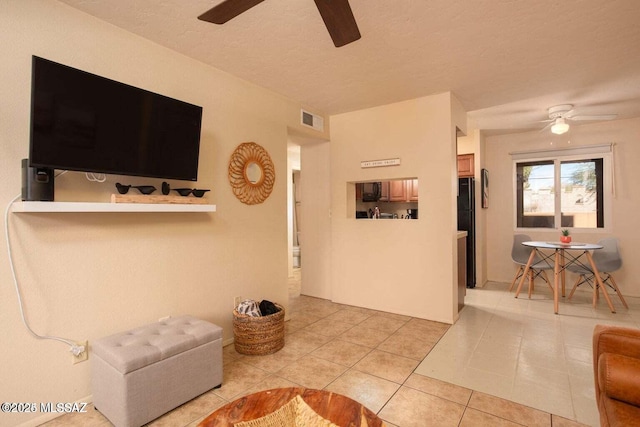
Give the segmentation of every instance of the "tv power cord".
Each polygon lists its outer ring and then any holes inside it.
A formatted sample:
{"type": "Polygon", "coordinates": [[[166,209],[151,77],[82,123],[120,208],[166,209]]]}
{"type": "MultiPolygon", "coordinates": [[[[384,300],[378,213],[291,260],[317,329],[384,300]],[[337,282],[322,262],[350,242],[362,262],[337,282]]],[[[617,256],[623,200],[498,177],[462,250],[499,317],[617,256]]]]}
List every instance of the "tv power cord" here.
{"type": "Polygon", "coordinates": [[[51,336],[41,335],[35,332],[29,325],[25,315],[23,300],[17,278],[15,270],[9,232],[9,223],[8,218],[10,209],[14,202],[20,198],[22,194],[19,194],[9,202],[5,210],[4,221],[6,242],[10,268],[15,289],[18,300],[22,321],[30,334],[37,339],[54,340],[64,343],[70,346],[69,350],[76,358],[87,350],[84,345],[80,345],[71,340],[55,336],[51,336]]]}

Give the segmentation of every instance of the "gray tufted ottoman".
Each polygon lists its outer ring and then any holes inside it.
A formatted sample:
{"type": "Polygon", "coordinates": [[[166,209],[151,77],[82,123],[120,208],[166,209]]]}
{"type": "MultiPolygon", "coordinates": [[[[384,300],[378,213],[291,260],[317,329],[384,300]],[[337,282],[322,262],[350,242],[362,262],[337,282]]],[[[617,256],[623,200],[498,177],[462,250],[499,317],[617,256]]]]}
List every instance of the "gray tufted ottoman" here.
{"type": "Polygon", "coordinates": [[[168,319],[97,340],[92,347],[92,386],[94,406],[117,427],[132,426],[141,426],[222,383],[222,328],[208,322],[189,316],[168,319]]]}

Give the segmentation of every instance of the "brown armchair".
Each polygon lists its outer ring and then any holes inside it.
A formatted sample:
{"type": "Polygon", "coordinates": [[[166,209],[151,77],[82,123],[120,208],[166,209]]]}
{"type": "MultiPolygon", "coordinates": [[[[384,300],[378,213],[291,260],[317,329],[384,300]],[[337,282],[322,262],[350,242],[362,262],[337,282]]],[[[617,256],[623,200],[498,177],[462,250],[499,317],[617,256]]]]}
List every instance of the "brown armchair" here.
{"type": "Polygon", "coordinates": [[[593,341],[593,357],[596,399],[600,416],[601,426],[640,426],[640,330],[615,326],[597,325],[594,330],[593,341]]]}

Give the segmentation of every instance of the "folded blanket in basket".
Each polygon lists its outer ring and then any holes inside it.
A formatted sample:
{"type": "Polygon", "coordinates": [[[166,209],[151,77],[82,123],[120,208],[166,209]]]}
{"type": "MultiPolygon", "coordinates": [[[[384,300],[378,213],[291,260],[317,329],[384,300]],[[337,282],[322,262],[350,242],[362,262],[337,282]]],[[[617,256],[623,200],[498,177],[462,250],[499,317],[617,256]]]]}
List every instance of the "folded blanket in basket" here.
{"type": "Polygon", "coordinates": [[[259,306],[257,302],[253,300],[248,299],[243,301],[238,305],[237,310],[238,313],[246,315],[253,317],[258,317],[262,316],[259,306]]]}

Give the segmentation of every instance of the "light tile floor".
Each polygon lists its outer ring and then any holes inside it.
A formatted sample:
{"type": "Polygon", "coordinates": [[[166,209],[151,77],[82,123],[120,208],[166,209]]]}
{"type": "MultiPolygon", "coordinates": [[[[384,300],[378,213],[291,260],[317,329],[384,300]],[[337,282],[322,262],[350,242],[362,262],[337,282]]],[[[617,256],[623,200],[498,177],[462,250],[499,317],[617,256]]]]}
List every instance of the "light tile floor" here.
{"type": "Polygon", "coordinates": [[[611,296],[617,313],[611,313],[602,296],[596,307],[592,306],[591,293],[578,291],[570,301],[564,298],[560,302],[558,315],[553,314],[553,298],[550,289],[541,282],[530,300],[524,291],[517,300],[506,284],[490,283],[482,289],[469,291],[465,301],[467,305],[458,320],[421,363],[415,373],[495,396],[594,426],[600,425],[595,396],[592,362],[592,335],[595,324],[612,324],[640,328],[640,298],[625,297],[630,309],[625,309],[617,296],[611,296]]]}
{"type": "MultiPolygon", "coordinates": [[[[265,389],[297,385],[330,390],[356,399],[375,412],[391,427],[420,426],[540,426],[557,427],[582,425],[570,419],[580,418],[581,411],[589,415],[582,421],[595,425],[592,381],[587,373],[590,369],[590,334],[594,323],[620,323],[636,325],[640,319],[640,301],[631,299],[632,309],[612,316],[600,307],[592,311],[585,303],[561,304],[561,315],[553,315],[548,295],[538,294],[530,301],[525,297],[516,301],[506,290],[506,284],[490,284],[484,288],[469,290],[461,319],[453,326],[419,319],[337,304],[324,300],[299,295],[293,290],[289,300],[285,348],[269,356],[248,356],[237,354],[232,345],[224,348],[224,383],[220,389],[210,391],[152,422],[150,426],[194,426],[214,410],[243,395],[265,389]],[[544,394],[563,403],[542,410],[544,394]],[[527,401],[525,390],[538,397],[527,401]],[[560,366],[568,374],[559,374],[560,366]]],[[[47,423],[48,426],[93,425],[111,425],[99,412],[93,410],[85,414],[69,414],[47,423]]]]}

